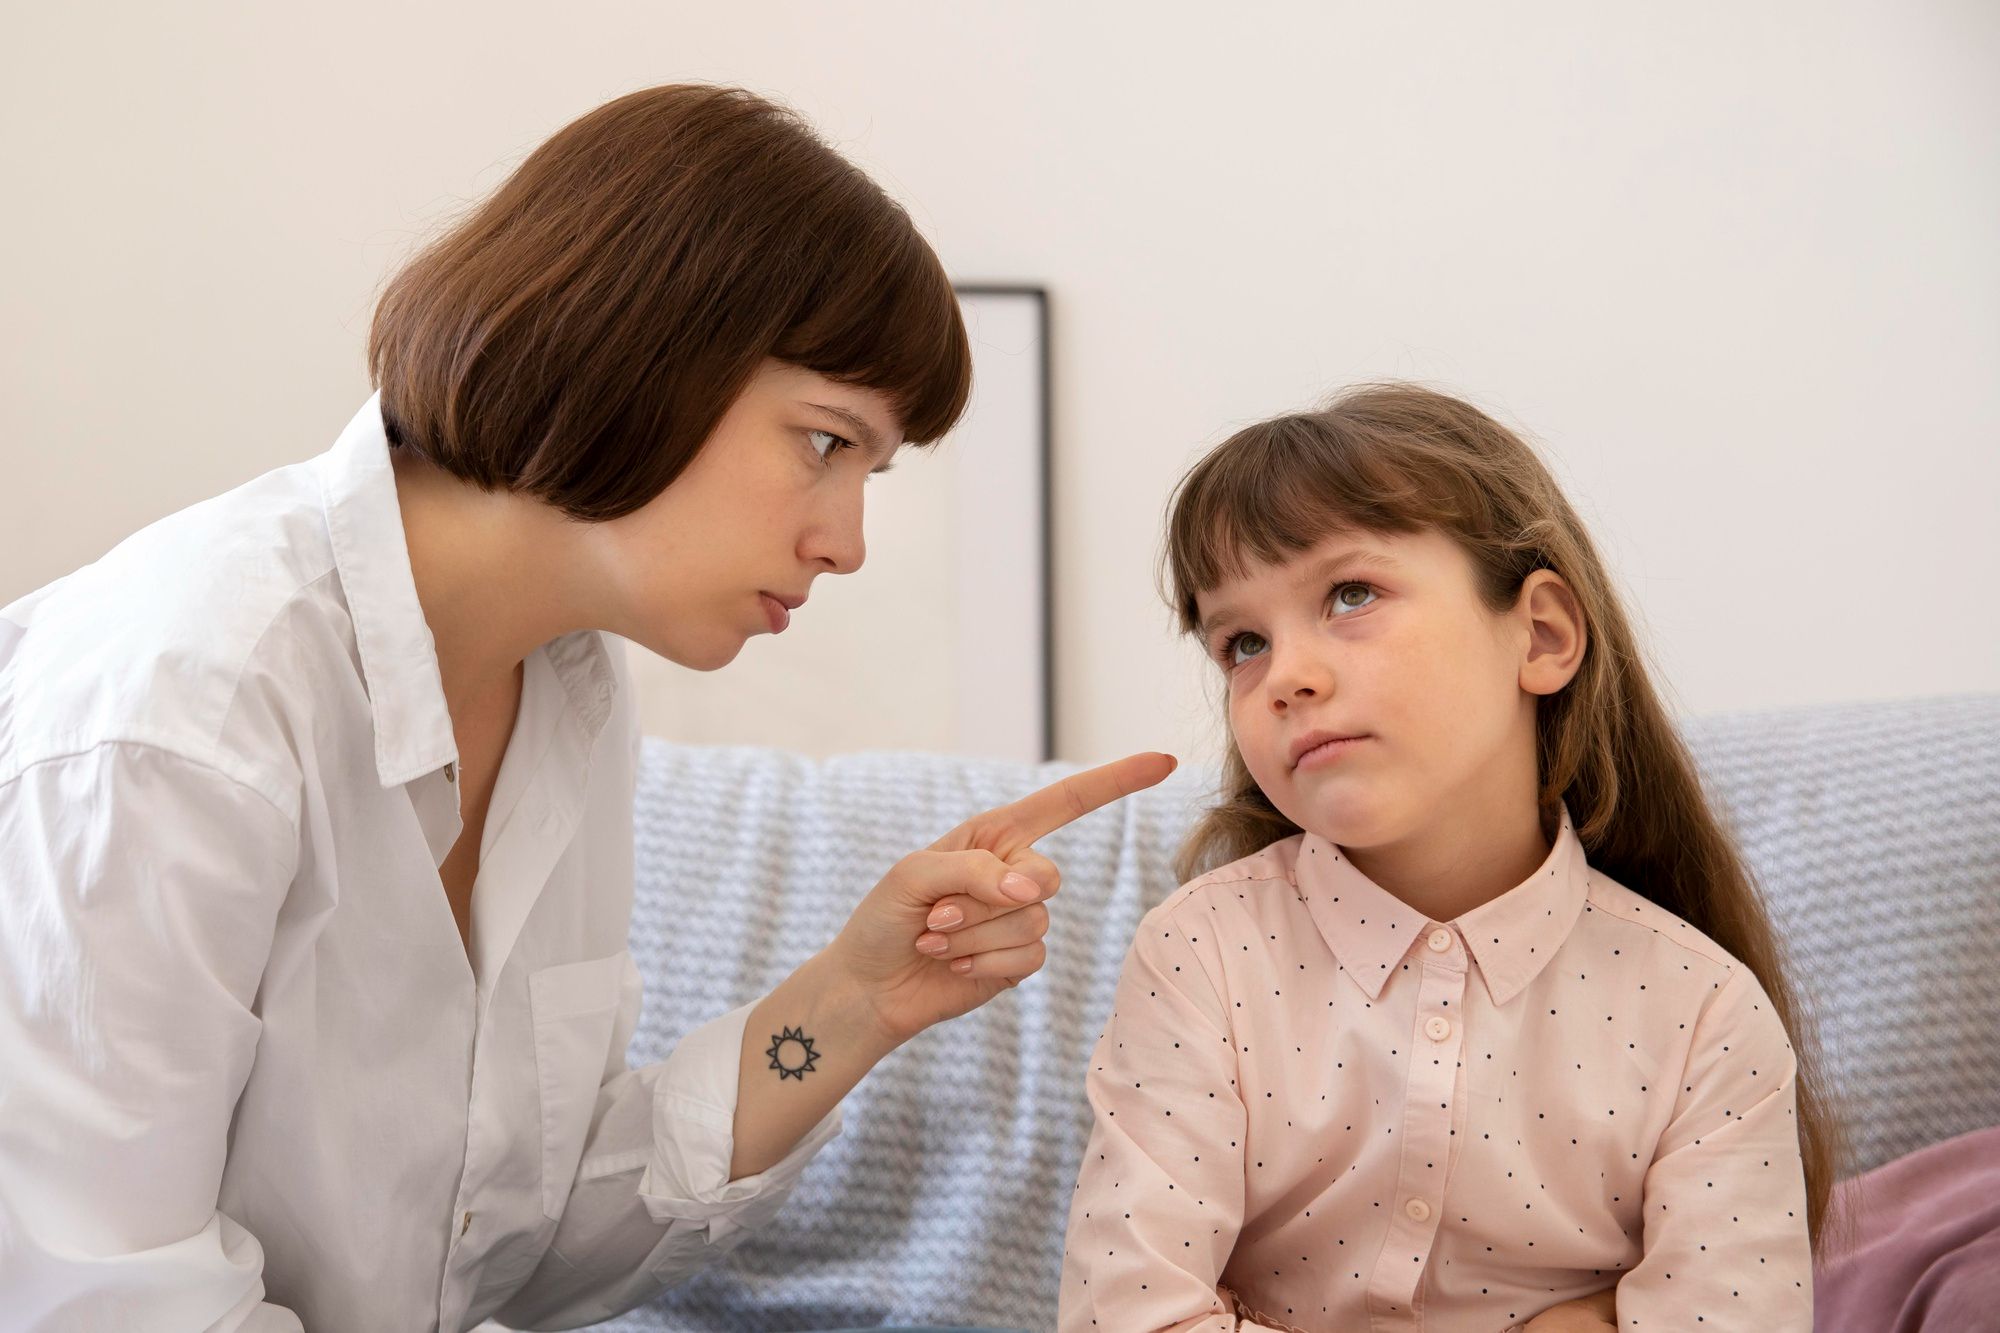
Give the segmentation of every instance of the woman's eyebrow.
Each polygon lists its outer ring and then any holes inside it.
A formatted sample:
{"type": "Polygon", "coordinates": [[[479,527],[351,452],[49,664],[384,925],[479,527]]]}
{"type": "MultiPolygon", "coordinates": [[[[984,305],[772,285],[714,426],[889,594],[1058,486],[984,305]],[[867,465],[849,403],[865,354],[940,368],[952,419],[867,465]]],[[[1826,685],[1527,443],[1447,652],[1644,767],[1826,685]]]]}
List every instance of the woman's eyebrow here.
{"type": "Polygon", "coordinates": [[[881,475],[894,470],[892,459],[895,450],[867,420],[851,410],[830,404],[808,402],[809,406],[842,422],[857,441],[870,452],[881,455],[881,461],[871,469],[871,475],[881,475]]]}
{"type": "Polygon", "coordinates": [[[880,434],[867,420],[851,410],[834,405],[812,402],[807,405],[841,421],[857,441],[872,451],[881,449],[884,443],[880,434]]]}

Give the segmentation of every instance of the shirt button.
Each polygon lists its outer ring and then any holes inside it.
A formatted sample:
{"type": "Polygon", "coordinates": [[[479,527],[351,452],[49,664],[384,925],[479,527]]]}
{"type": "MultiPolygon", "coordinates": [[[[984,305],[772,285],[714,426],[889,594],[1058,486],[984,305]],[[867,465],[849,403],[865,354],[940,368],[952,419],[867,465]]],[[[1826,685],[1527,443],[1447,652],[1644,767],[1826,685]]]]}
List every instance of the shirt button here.
{"type": "Polygon", "coordinates": [[[1447,951],[1451,948],[1452,938],[1449,932],[1442,928],[1431,931],[1427,941],[1428,947],[1435,952],[1442,953],[1447,951]]]}
{"type": "Polygon", "coordinates": [[[456,766],[454,762],[447,762],[443,770],[443,774],[447,782],[455,784],[456,774],[456,766]]]}
{"type": "Polygon", "coordinates": [[[1420,1222],[1427,1220],[1430,1215],[1430,1209],[1427,1203],[1420,1198],[1411,1198],[1406,1205],[1406,1213],[1412,1220],[1420,1222]]]}
{"type": "Polygon", "coordinates": [[[1432,1040],[1441,1042],[1451,1034],[1451,1026],[1449,1022],[1440,1016],[1433,1016],[1426,1021],[1425,1028],[1426,1035],[1432,1040]]]}

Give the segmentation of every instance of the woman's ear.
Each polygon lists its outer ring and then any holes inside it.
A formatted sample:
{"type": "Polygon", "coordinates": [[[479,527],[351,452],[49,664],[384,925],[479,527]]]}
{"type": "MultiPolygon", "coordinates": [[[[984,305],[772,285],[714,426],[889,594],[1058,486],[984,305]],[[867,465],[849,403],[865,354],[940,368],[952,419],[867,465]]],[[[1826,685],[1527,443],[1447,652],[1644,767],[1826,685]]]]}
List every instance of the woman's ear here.
{"type": "Polygon", "coordinates": [[[1517,600],[1516,614],[1526,617],[1528,641],[1519,676],[1521,688],[1533,695],[1553,695],[1565,687],[1578,672],[1587,644],[1588,632],[1578,599],[1560,575],[1544,568],[1530,573],[1517,600]]]}

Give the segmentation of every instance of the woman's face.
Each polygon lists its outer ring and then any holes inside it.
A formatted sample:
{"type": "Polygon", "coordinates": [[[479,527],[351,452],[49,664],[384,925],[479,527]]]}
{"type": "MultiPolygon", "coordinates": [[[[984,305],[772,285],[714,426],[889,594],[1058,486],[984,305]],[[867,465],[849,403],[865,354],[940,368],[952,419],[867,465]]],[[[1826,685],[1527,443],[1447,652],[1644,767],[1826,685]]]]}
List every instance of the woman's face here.
{"type": "Polygon", "coordinates": [[[1425,832],[1441,811],[1479,824],[1499,792],[1517,801],[1522,782],[1531,801],[1535,782],[1535,693],[1546,692],[1546,669],[1531,662],[1536,631],[1531,592],[1554,575],[1536,573],[1516,609],[1496,615],[1478,598],[1470,559],[1450,537],[1429,530],[1412,534],[1339,533],[1282,565],[1261,565],[1197,598],[1204,645],[1228,676],[1230,727],[1250,773],[1278,810],[1299,827],[1353,849],[1399,844],[1425,832]],[[1319,734],[1356,738],[1300,753],[1300,746],[1319,734]]]}
{"type": "Polygon", "coordinates": [[[681,665],[709,671],[731,662],[751,635],[770,632],[785,618],[776,605],[802,603],[818,575],[852,573],[864,563],[863,494],[870,473],[884,471],[901,440],[901,427],[885,395],[767,359],[683,473],[657,497],[632,514],[590,526],[585,536],[594,566],[615,600],[614,631],[681,665]]]}

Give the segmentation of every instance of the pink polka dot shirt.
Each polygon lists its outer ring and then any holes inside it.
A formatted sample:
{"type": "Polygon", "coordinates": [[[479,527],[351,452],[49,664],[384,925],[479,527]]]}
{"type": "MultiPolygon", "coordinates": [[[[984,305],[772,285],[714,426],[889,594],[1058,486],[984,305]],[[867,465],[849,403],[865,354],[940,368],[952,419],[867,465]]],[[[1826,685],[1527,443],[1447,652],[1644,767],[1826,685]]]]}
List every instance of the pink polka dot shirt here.
{"type": "Polygon", "coordinates": [[[1511,1331],[1551,1306],[1616,1284],[1620,1329],[1811,1330],[1810,1256],[1790,1042],[1756,978],[1700,931],[1589,867],[1565,809],[1552,853],[1527,881],[1450,923],[1429,920],[1375,884],[1318,835],[1297,835],[1185,885],[1143,919],[1086,1078],[1095,1122],[1069,1212],[1061,1296],[1061,1330],[1424,1330],[1434,1333],[1511,1331]]]}

